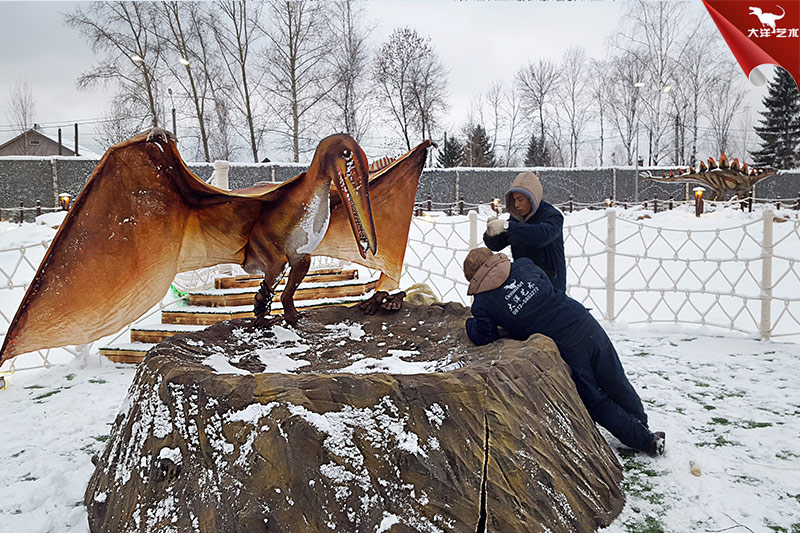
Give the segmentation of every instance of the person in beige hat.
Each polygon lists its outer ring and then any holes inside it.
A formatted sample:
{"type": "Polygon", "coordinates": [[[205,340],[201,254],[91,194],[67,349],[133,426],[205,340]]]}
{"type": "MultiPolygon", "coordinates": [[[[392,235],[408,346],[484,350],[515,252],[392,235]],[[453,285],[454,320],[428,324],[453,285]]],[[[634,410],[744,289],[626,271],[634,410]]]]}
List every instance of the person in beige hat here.
{"type": "Polygon", "coordinates": [[[499,251],[510,245],[514,260],[525,257],[530,259],[547,274],[553,286],[563,291],[566,291],[566,264],[563,239],[563,215],[554,206],[543,200],[543,190],[538,175],[532,172],[527,171],[517,174],[505,196],[507,209],[510,214],[508,221],[493,216],[487,223],[487,229],[483,236],[484,243],[490,250],[499,251]]]}
{"type": "Polygon", "coordinates": [[[472,316],[466,320],[465,326],[468,337],[475,345],[484,345],[500,339],[500,327],[511,339],[524,340],[534,333],[544,334],[554,341],[563,360],[569,365],[573,382],[580,397],[592,419],[607,429],[626,446],[656,455],[664,454],[666,433],[650,431],[647,417],[639,395],[627,378],[615,348],[603,329],[583,305],[552,285],[544,271],[526,257],[511,262],[505,254],[496,254],[485,248],[476,248],[469,252],[463,264],[464,274],[469,283],[467,294],[475,296],[471,307],[472,316]]]}

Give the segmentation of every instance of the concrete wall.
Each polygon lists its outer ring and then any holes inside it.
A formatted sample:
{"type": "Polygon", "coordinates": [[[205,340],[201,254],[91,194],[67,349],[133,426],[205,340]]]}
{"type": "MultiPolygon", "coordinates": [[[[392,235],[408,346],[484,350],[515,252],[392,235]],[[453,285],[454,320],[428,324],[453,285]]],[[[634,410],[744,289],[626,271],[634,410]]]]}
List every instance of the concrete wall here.
{"type": "MultiPolygon", "coordinates": [[[[38,199],[44,207],[56,207],[58,193],[66,192],[74,196],[79,193],[98,161],[80,157],[26,158],[0,158],[0,218],[17,220],[19,203],[32,208],[38,199]]],[[[572,194],[575,203],[599,203],[614,195],[619,202],[633,202],[636,187],[634,167],[612,168],[548,168],[532,168],[540,174],[544,189],[544,198],[551,203],[565,203],[572,194]]],[[[430,194],[434,203],[456,203],[460,197],[467,203],[475,204],[488,202],[495,198],[502,198],[514,176],[526,168],[464,168],[442,169],[433,168],[423,171],[416,201],[424,202],[430,194]]],[[[255,164],[230,163],[229,184],[232,189],[250,186],[260,181],[283,181],[304,171],[308,167],[302,164],[280,163],[255,164]]],[[[793,204],[800,193],[800,169],[770,178],[757,186],[757,198],[779,198],[793,204]]],[[[671,199],[684,200],[686,188],[683,184],[666,184],[639,180],[639,201],[649,200],[655,197],[661,200],[671,199]]],[[[202,179],[207,180],[213,172],[213,163],[192,163],[188,166],[202,179]]],[[[664,169],[653,167],[644,169],[659,175],[664,169]]],[[[25,219],[32,220],[34,213],[28,210],[25,219]]]]}

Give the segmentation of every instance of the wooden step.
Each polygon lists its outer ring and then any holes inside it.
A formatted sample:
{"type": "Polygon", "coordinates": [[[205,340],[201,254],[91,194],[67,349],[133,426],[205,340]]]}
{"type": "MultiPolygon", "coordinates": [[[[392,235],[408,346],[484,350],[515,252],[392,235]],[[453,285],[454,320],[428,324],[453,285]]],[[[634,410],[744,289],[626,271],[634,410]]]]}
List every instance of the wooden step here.
{"type": "MultiPolygon", "coordinates": [[[[304,278],[304,281],[312,281],[317,282],[350,280],[358,278],[358,270],[326,269],[319,269],[308,272],[304,278]]],[[[253,287],[258,288],[263,280],[263,276],[253,275],[243,275],[232,277],[223,277],[215,279],[215,289],[225,289],[249,287],[253,287]]],[[[285,276],[280,283],[285,283],[285,276]]]]}
{"type": "MultiPolygon", "coordinates": [[[[306,278],[299,286],[294,295],[296,306],[300,300],[316,300],[326,298],[337,298],[357,296],[361,296],[375,289],[378,280],[363,282],[356,279],[323,282],[323,281],[310,281],[306,278]]],[[[195,306],[222,307],[252,305],[258,288],[248,287],[241,288],[213,289],[202,291],[193,291],[188,294],[190,305],[195,306]]],[[[284,291],[278,291],[273,298],[273,302],[279,302],[284,291]]]]}
{"type": "MultiPolygon", "coordinates": [[[[253,317],[253,305],[223,307],[201,306],[187,306],[161,311],[162,322],[166,324],[199,325],[212,325],[221,321],[253,317]]],[[[364,300],[363,296],[347,296],[339,298],[324,298],[312,300],[302,300],[294,302],[296,309],[300,311],[333,305],[353,305],[364,300]]],[[[273,304],[270,315],[282,314],[282,305],[278,302],[273,304]]]]}
{"type": "Polygon", "coordinates": [[[137,343],[152,343],[156,344],[173,335],[179,333],[188,333],[202,330],[206,326],[200,325],[168,324],[152,324],[150,325],[142,325],[131,328],[130,334],[131,342],[137,343]]]}
{"type": "Polygon", "coordinates": [[[99,348],[99,353],[116,363],[135,364],[140,363],[148,351],[156,345],[152,343],[130,343],[104,347],[99,348]]]}

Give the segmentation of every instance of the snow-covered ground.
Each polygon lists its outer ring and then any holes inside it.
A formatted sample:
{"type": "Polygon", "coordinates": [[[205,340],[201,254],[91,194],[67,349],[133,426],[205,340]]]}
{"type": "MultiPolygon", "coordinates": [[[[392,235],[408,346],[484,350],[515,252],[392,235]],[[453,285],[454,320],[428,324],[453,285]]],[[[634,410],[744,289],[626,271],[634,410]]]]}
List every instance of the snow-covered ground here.
{"type": "MultiPolygon", "coordinates": [[[[759,341],[743,334],[693,326],[634,326],[618,323],[606,326],[628,374],[644,401],[653,427],[667,432],[667,454],[656,458],[627,451],[605,432],[625,467],[626,507],[606,532],[771,531],[800,533],[800,344],[759,341]]],[[[83,494],[92,471],[91,456],[100,453],[136,369],[114,364],[93,354],[81,360],[55,353],[52,358],[65,363],[50,369],[27,370],[4,376],[9,386],[0,392],[0,532],[88,531],[83,494]]],[[[53,231],[45,226],[0,224],[0,249],[37,242],[52,237],[53,231]]],[[[22,295],[17,291],[0,291],[0,312],[12,313],[22,295]]],[[[718,217],[727,228],[730,216],[718,217]]],[[[0,256],[0,268],[10,268],[0,256]]]]}

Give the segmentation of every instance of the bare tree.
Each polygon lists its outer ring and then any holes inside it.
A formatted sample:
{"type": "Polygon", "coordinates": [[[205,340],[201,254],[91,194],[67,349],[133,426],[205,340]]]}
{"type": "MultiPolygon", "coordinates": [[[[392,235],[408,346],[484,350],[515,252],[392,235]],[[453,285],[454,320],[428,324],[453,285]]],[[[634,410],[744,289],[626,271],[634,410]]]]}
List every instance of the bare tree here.
{"type": "Polygon", "coordinates": [[[423,137],[428,135],[437,122],[437,115],[445,108],[444,93],[446,86],[444,79],[444,70],[438,58],[429,45],[429,40],[418,35],[416,31],[410,28],[401,28],[394,31],[386,42],[379,49],[373,71],[373,75],[380,89],[382,107],[388,111],[396,121],[407,149],[411,149],[412,128],[419,128],[423,137]]]}
{"type": "Polygon", "coordinates": [[[138,114],[140,110],[133,109],[131,101],[121,93],[117,93],[112,99],[102,121],[98,123],[94,139],[102,146],[111,146],[127,139],[133,134],[147,128],[151,118],[149,114],[138,114]]]}
{"type": "Polygon", "coordinates": [[[80,5],[66,16],[66,23],[86,36],[95,52],[104,56],[96,66],[81,75],[78,81],[78,88],[88,88],[100,82],[119,82],[119,93],[118,104],[136,115],[148,113],[154,126],[158,126],[162,108],[160,100],[162,85],[162,60],[161,51],[157,38],[150,32],[154,26],[153,4],[145,2],[100,2],[90,4],[88,8],[80,5]]]}
{"type": "Polygon", "coordinates": [[[515,80],[520,91],[523,103],[527,112],[538,116],[538,124],[540,131],[540,138],[545,139],[548,128],[545,123],[546,110],[558,89],[560,81],[560,77],[557,67],[551,62],[541,58],[537,63],[528,63],[517,72],[515,80]]]}
{"type": "Polygon", "coordinates": [[[603,60],[591,60],[587,72],[587,90],[594,109],[596,113],[595,115],[599,128],[598,163],[601,167],[604,163],[605,137],[605,125],[607,117],[610,97],[610,86],[612,82],[609,75],[609,63],[603,60]]]}
{"type": "Polygon", "coordinates": [[[588,70],[585,51],[579,47],[571,47],[565,52],[562,63],[562,77],[561,89],[557,94],[558,107],[563,110],[567,123],[567,141],[569,149],[567,160],[569,166],[576,166],[578,159],[578,150],[582,142],[582,135],[589,118],[589,106],[587,82],[588,70]]]}
{"type": "Polygon", "coordinates": [[[27,132],[34,126],[35,116],[35,102],[31,88],[27,80],[19,78],[9,90],[9,103],[7,114],[10,122],[15,130],[24,135],[24,144],[23,153],[27,155],[28,145],[27,132]]]}
{"type": "Polygon", "coordinates": [[[687,8],[685,4],[672,2],[650,2],[642,0],[630,4],[626,16],[626,25],[613,41],[613,46],[623,52],[643,69],[644,79],[637,80],[644,84],[642,88],[643,119],[648,138],[650,163],[657,164],[663,158],[662,145],[668,141],[668,130],[672,127],[672,123],[668,118],[670,101],[663,89],[672,85],[677,77],[679,42],[681,30],[685,25],[684,17],[687,8]]]}
{"type": "Polygon", "coordinates": [[[609,110],[609,120],[619,136],[625,155],[626,164],[633,164],[635,152],[638,147],[640,95],[639,89],[635,85],[641,82],[643,71],[641,63],[631,60],[627,55],[622,54],[611,58],[609,66],[609,76],[610,80],[608,96],[609,110]]]}
{"type": "Polygon", "coordinates": [[[288,143],[293,153],[294,161],[298,163],[301,150],[305,151],[314,140],[313,128],[316,124],[313,115],[330,90],[332,83],[326,59],[331,46],[325,28],[324,4],[305,0],[272,0],[268,3],[270,24],[264,31],[268,41],[267,64],[268,82],[264,84],[267,105],[272,113],[289,132],[288,143]]]}
{"type": "Polygon", "coordinates": [[[715,154],[726,152],[730,153],[732,147],[731,130],[735,122],[735,118],[741,109],[744,101],[745,92],[742,86],[744,81],[739,72],[738,65],[728,62],[728,68],[726,73],[720,72],[719,76],[712,82],[711,91],[715,96],[708,100],[708,109],[706,113],[714,136],[714,150],[715,154]]]}
{"type": "MultiPolygon", "coordinates": [[[[227,87],[228,105],[234,107],[245,121],[247,132],[240,132],[241,136],[248,141],[254,162],[259,162],[258,151],[262,137],[262,129],[256,126],[257,111],[253,96],[260,83],[259,76],[254,81],[249,74],[260,73],[252,64],[251,50],[257,49],[262,33],[258,25],[261,13],[261,5],[257,3],[249,3],[245,0],[219,0],[216,5],[220,16],[213,22],[212,30],[220,50],[224,66],[231,82],[227,87]]],[[[235,123],[231,125],[235,128],[235,123]]]]}
{"type": "Polygon", "coordinates": [[[506,141],[504,145],[505,154],[503,158],[502,164],[506,166],[513,166],[516,162],[520,151],[526,148],[526,142],[522,130],[522,104],[520,94],[516,86],[512,84],[503,91],[500,112],[500,120],[506,135],[506,141]]]}
{"type": "Polygon", "coordinates": [[[27,79],[19,78],[12,86],[9,90],[9,100],[8,117],[12,125],[16,131],[23,133],[32,128],[35,120],[36,106],[32,91],[29,83],[27,79]]]}
{"type": "Polygon", "coordinates": [[[360,141],[366,134],[371,124],[372,112],[375,103],[369,81],[370,52],[367,41],[368,33],[360,22],[364,17],[364,11],[355,0],[339,0],[329,4],[331,11],[329,28],[333,39],[333,44],[329,52],[330,65],[335,82],[328,95],[332,105],[332,123],[337,131],[343,131],[360,141]]]}
{"type": "Polygon", "coordinates": [[[161,41],[160,45],[166,56],[167,51],[172,55],[165,63],[167,70],[171,73],[172,77],[181,88],[181,92],[191,103],[199,131],[199,141],[205,161],[211,161],[207,128],[206,106],[209,99],[211,81],[207,75],[206,63],[208,57],[205,51],[208,45],[205,34],[206,21],[202,11],[202,5],[198,3],[170,1],[153,4],[158,14],[158,23],[156,31],[161,41]],[[199,68],[191,69],[192,64],[199,68]]]}
{"type": "Polygon", "coordinates": [[[703,108],[709,97],[718,61],[722,53],[718,32],[706,18],[701,17],[694,23],[686,26],[686,30],[681,40],[677,61],[680,66],[680,75],[670,94],[674,106],[673,111],[680,129],[679,149],[676,164],[696,164],[699,138],[699,120],[703,113],[703,108]],[[687,141],[686,136],[687,128],[689,136],[687,141]]]}

